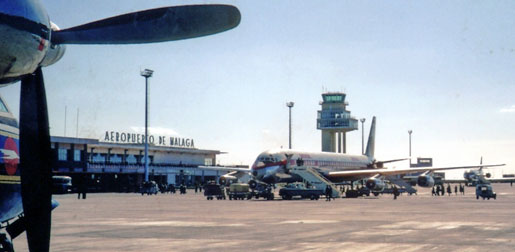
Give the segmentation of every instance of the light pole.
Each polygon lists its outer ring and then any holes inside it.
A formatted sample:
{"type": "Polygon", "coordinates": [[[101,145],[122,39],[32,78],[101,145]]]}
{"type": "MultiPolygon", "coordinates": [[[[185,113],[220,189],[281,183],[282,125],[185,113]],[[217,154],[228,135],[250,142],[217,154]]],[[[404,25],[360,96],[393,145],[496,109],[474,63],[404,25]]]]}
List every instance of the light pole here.
{"type": "Polygon", "coordinates": [[[145,77],[145,138],[144,142],[145,146],[145,152],[144,157],[145,167],[144,171],[145,175],[145,182],[149,181],[148,180],[148,78],[152,77],[153,71],[154,70],[145,69],[140,72],[141,76],[145,77]]]}
{"type": "Polygon", "coordinates": [[[408,130],[409,138],[409,166],[411,167],[412,164],[411,159],[411,135],[413,131],[412,130],[408,130]]]}
{"type": "Polygon", "coordinates": [[[286,105],[289,109],[289,149],[293,148],[292,147],[291,140],[291,110],[294,105],[294,102],[287,102],[286,105]]]}
{"type": "Polygon", "coordinates": [[[360,121],[362,124],[362,155],[366,154],[364,152],[364,123],[366,119],[365,118],[361,118],[363,119],[360,119],[360,121]]]}

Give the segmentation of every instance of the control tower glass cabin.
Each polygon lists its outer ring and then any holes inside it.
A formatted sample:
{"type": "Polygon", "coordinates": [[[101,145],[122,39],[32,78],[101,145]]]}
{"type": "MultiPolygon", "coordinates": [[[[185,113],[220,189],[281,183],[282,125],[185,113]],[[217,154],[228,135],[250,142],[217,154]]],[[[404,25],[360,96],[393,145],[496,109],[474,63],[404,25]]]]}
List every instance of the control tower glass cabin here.
{"type": "Polygon", "coordinates": [[[324,101],[320,102],[322,109],[318,111],[317,124],[317,129],[322,130],[322,152],[331,152],[346,153],[346,132],[352,131],[358,129],[358,120],[352,117],[349,111],[345,109],[348,104],[345,100],[346,95],[343,93],[325,93],[321,95],[324,101]]]}

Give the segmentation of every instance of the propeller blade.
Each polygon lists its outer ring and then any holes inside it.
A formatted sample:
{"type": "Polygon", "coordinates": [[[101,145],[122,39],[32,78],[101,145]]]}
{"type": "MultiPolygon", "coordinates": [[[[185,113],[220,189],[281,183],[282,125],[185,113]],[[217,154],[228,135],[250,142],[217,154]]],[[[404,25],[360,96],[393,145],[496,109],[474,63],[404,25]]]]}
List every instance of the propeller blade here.
{"type": "Polygon", "coordinates": [[[186,6],[166,7],[136,12],[113,17],[70,28],[52,32],[51,42],[57,44],[126,44],[159,42],[192,38],[209,35],[225,31],[235,27],[239,24],[241,17],[239,10],[236,7],[228,5],[190,5],[186,6]]]}
{"type": "Polygon", "coordinates": [[[51,156],[48,114],[43,76],[41,68],[38,68],[35,73],[25,76],[21,82],[20,113],[20,157],[21,179],[22,198],[24,213],[26,224],[27,238],[30,251],[49,251],[51,220],[51,156]]]}

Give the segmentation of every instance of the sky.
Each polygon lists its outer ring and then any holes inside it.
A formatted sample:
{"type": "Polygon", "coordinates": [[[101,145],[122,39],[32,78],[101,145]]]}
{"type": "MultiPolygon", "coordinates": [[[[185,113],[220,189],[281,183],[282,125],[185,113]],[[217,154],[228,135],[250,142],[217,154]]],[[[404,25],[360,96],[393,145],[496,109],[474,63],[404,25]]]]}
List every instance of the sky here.
{"type": "MultiPolygon", "coordinates": [[[[372,115],[377,117],[376,140],[376,160],[384,160],[408,157],[408,130],[412,130],[412,157],[432,157],[435,166],[476,165],[483,156],[484,163],[507,163],[505,167],[490,171],[495,176],[515,172],[515,34],[515,4],[511,1],[213,1],[139,1],[135,0],[115,1],[44,0],[50,19],[60,27],[65,28],[124,13],[165,6],[201,3],[225,3],[237,6],[242,16],[240,25],[234,29],[216,35],[187,40],[154,44],[134,45],[68,45],[64,57],[54,65],[44,68],[50,119],[51,134],[57,136],[68,136],[101,139],[106,131],[133,132],[144,127],[144,80],[139,71],[146,68],[156,71],[150,81],[149,124],[153,133],[194,139],[196,148],[220,150],[228,153],[218,156],[219,164],[251,164],[262,150],[288,147],[288,101],[296,102],[292,112],[292,143],[294,150],[321,151],[321,132],[316,129],[316,117],[322,92],[346,92],[351,114],[357,118],[366,118],[365,133],[367,137],[372,115]],[[79,113],[77,131],[77,109],[79,113]]],[[[20,83],[0,89],[1,94],[18,117],[20,83]]],[[[361,131],[347,133],[347,154],[361,153],[361,131]]],[[[408,166],[407,161],[393,164],[397,167],[408,166]]],[[[450,175],[461,176],[462,172],[455,172],[450,175]]]]}

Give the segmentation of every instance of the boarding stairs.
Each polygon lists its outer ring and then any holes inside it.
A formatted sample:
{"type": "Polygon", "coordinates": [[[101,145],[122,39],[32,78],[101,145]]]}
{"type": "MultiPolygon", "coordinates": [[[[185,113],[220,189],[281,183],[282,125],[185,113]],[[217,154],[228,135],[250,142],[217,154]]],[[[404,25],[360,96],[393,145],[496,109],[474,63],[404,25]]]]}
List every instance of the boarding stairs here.
{"type": "Polygon", "coordinates": [[[338,188],[331,182],[324,177],[315,169],[311,167],[303,166],[296,166],[294,167],[290,167],[289,172],[295,174],[299,176],[303,179],[305,183],[315,187],[316,189],[321,190],[325,193],[327,185],[329,185],[332,189],[332,198],[339,198],[340,194],[338,188]]]}

